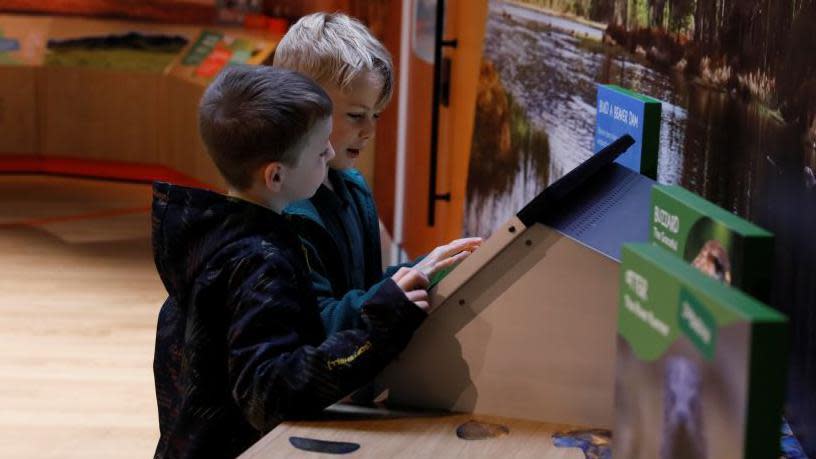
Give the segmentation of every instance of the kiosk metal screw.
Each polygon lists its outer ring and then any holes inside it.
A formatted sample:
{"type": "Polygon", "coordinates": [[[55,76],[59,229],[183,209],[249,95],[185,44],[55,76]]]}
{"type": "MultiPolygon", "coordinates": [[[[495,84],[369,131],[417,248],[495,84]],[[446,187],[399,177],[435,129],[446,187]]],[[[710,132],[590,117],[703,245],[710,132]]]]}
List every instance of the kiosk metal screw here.
{"type": "Polygon", "coordinates": [[[510,226],[509,228],[509,232],[511,233],[515,233],[516,230],[515,226],[510,226]]]}
{"type": "Polygon", "coordinates": [[[528,239],[528,240],[525,241],[525,243],[527,246],[531,246],[532,245],[532,241],[528,239]]]}
{"type": "Polygon", "coordinates": [[[461,306],[465,305],[465,301],[464,299],[460,299],[458,303],[460,304],[458,305],[463,305],[461,306]]]}

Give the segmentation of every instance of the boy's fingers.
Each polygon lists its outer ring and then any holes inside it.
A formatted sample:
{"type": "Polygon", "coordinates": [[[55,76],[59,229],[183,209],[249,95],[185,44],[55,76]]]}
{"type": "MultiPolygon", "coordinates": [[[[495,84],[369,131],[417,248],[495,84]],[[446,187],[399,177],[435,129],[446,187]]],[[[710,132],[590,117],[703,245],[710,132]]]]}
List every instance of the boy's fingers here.
{"type": "Polygon", "coordinates": [[[432,264],[449,257],[465,249],[467,245],[461,244],[457,244],[451,243],[446,245],[438,247],[431,252],[426,258],[428,263],[432,264]]]}
{"type": "Polygon", "coordinates": [[[456,242],[461,241],[468,243],[466,244],[475,244],[479,245],[483,242],[483,238],[479,237],[469,237],[467,238],[461,238],[454,241],[452,242],[456,242]]]}
{"type": "Polygon", "coordinates": [[[406,274],[408,273],[409,269],[404,267],[402,267],[397,270],[397,272],[392,275],[391,278],[395,282],[399,284],[400,280],[405,277],[406,274]]]}
{"type": "Polygon", "coordinates": [[[454,240],[445,245],[437,247],[428,254],[416,267],[420,270],[427,276],[431,276],[440,270],[448,267],[462,260],[482,245],[483,239],[479,237],[468,237],[454,240]]]}
{"type": "Polygon", "coordinates": [[[415,282],[416,288],[424,290],[428,288],[430,283],[430,280],[427,274],[420,270],[412,270],[410,274],[416,278],[415,282]]]}
{"type": "Polygon", "coordinates": [[[407,298],[412,302],[422,309],[427,312],[429,309],[429,301],[428,294],[426,290],[413,290],[405,293],[407,298]]]}
{"type": "Polygon", "coordinates": [[[420,270],[416,269],[409,269],[405,277],[401,279],[400,284],[404,291],[422,289],[426,289],[429,284],[428,276],[420,270]]]}
{"type": "Polygon", "coordinates": [[[468,247],[477,247],[481,245],[483,241],[483,239],[479,237],[471,237],[469,238],[463,238],[452,241],[449,245],[454,245],[468,247]]]}
{"type": "Polygon", "coordinates": [[[464,251],[468,251],[472,252],[473,250],[481,245],[482,239],[480,238],[464,238],[455,240],[444,246],[439,247],[440,251],[438,258],[440,259],[452,256],[464,251]]]}
{"type": "Polygon", "coordinates": [[[445,267],[450,266],[456,264],[468,257],[472,252],[468,250],[465,250],[451,257],[444,261],[448,265],[445,267]]]}
{"type": "Polygon", "coordinates": [[[471,252],[467,250],[458,253],[452,256],[435,263],[431,270],[430,276],[432,276],[438,272],[456,264],[471,254],[471,252]]]}
{"type": "Polygon", "coordinates": [[[426,290],[413,290],[405,293],[410,301],[414,302],[423,301],[428,301],[428,295],[426,290]]]}

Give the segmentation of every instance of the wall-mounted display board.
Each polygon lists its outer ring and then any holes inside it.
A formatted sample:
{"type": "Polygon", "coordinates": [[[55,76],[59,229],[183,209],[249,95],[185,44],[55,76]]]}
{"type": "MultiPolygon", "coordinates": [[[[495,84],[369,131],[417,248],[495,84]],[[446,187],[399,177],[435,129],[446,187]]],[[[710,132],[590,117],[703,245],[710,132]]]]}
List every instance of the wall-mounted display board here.
{"type": "Polygon", "coordinates": [[[209,82],[226,66],[236,64],[260,64],[269,60],[280,37],[266,34],[253,34],[245,31],[229,30],[203,29],[170,71],[171,75],[203,83],[209,82]]]}
{"type": "Polygon", "coordinates": [[[620,276],[619,319],[614,440],[613,451],[615,456],[635,459],[684,457],[703,458],[731,457],[748,459],[778,457],[780,449],[779,434],[787,366],[787,320],[783,315],[741,292],[707,276],[668,252],[649,244],[624,245],[620,276]]]}

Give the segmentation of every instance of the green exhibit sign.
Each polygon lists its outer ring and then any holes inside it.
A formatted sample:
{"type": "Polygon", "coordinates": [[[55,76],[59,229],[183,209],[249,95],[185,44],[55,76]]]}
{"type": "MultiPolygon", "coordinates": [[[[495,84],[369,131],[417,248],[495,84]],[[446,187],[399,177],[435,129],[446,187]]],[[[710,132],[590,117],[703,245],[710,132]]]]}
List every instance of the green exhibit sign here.
{"type": "Polygon", "coordinates": [[[773,234],[745,220],[678,186],[655,185],[652,191],[652,203],[650,225],[650,240],[658,246],[678,256],[710,276],[742,290],[765,302],[769,299],[773,250],[773,234]]]}
{"type": "Polygon", "coordinates": [[[620,277],[616,395],[615,457],[634,459],[687,457],[701,458],[758,458],[778,457],[779,420],[783,401],[787,359],[787,318],[748,295],[706,275],[672,254],[652,244],[626,244],[623,249],[620,277]]]}

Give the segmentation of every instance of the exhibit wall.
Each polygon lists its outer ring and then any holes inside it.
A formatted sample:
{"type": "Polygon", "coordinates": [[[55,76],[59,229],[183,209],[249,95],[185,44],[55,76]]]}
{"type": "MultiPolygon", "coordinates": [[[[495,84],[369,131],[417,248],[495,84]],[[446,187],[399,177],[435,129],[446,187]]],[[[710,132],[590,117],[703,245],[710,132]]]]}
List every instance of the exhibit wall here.
{"type": "Polygon", "coordinates": [[[407,17],[403,17],[401,2],[390,0],[392,4],[385,23],[384,42],[394,56],[397,82],[391,104],[382,114],[377,133],[375,186],[374,190],[380,216],[388,229],[402,238],[394,242],[411,258],[425,254],[437,246],[459,237],[464,206],[470,138],[474,118],[475,98],[487,6],[487,1],[449,0],[444,1],[444,16],[443,39],[452,43],[442,48],[441,55],[450,62],[446,97],[440,97],[437,125],[438,129],[435,189],[437,194],[449,196],[433,203],[435,222],[429,223],[430,195],[431,142],[434,76],[434,46],[437,0],[406,0],[407,17]],[[403,128],[405,132],[403,204],[395,190],[395,170],[399,171],[395,152],[398,148],[397,121],[400,81],[405,76],[405,108],[403,128]],[[405,25],[406,56],[400,56],[401,29],[405,25]],[[401,206],[401,223],[391,220],[395,207],[401,206]],[[405,63],[405,69],[398,68],[405,63]]]}
{"type": "Polygon", "coordinates": [[[240,63],[258,64],[269,60],[280,36],[274,32],[226,26],[200,26],[102,19],[0,14],[0,83],[0,130],[5,134],[0,141],[0,170],[11,172],[43,172],[137,180],[188,178],[209,186],[220,187],[223,183],[199,140],[195,113],[200,98],[207,85],[224,66],[240,63]]]}
{"type": "Polygon", "coordinates": [[[470,156],[462,232],[467,235],[488,235],[536,194],[592,154],[595,129],[597,84],[615,84],[663,101],[657,179],[663,184],[678,184],[776,234],[771,305],[790,316],[792,343],[786,414],[811,457],[816,452],[816,330],[816,175],[816,36],[809,30],[816,19],[816,1],[718,0],[490,0],[485,35],[470,156]]]}
{"type": "Polygon", "coordinates": [[[3,11],[10,12],[81,16],[114,17],[178,23],[209,23],[216,17],[215,5],[217,0],[141,0],[137,2],[125,0],[53,0],[45,2],[38,0],[3,0],[2,5],[3,11]]]}

